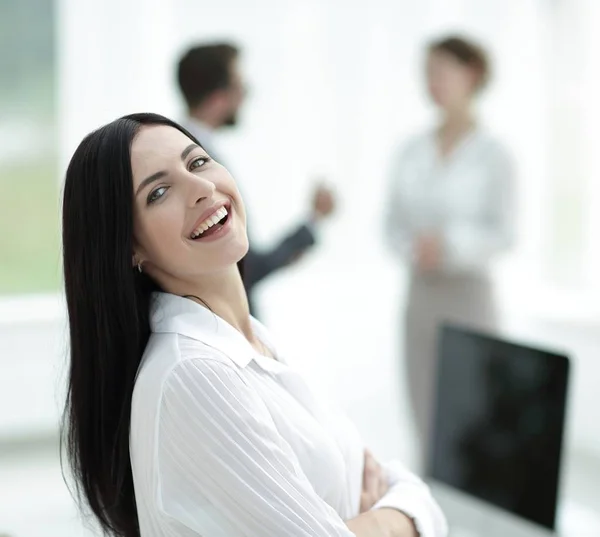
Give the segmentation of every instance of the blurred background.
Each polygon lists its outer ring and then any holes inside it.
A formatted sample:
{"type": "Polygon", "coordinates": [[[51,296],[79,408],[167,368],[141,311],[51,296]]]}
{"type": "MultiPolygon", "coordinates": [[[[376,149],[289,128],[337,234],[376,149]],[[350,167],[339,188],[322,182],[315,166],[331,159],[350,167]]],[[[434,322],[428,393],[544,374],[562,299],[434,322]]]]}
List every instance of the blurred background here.
{"type": "Polygon", "coordinates": [[[584,509],[600,505],[600,432],[596,409],[600,403],[600,156],[596,134],[600,119],[600,63],[593,53],[600,49],[600,2],[588,0],[373,0],[367,4],[336,0],[275,1],[109,0],[23,0],[0,2],[0,361],[0,531],[15,537],[88,535],[61,478],[57,439],[66,357],[67,338],[60,278],[60,192],[66,164],[77,144],[87,132],[121,115],[148,110],[182,120],[186,112],[176,86],[175,65],[180,54],[192,44],[215,40],[234,41],[242,50],[240,64],[250,90],[237,128],[221,136],[229,167],[241,183],[252,212],[254,241],[266,245],[301,217],[314,177],[325,177],[338,193],[339,209],[325,228],[316,252],[261,285],[258,296],[262,318],[315,386],[341,403],[378,456],[413,461],[415,449],[406,396],[397,380],[398,351],[403,336],[399,313],[405,297],[406,276],[383,244],[383,213],[391,154],[400,142],[434,120],[423,82],[424,45],[431,39],[450,32],[467,33],[487,48],[493,61],[494,81],[479,102],[479,116],[510,148],[518,165],[518,244],[494,273],[504,334],[567,349],[573,360],[567,428],[564,489],[584,509]]]}

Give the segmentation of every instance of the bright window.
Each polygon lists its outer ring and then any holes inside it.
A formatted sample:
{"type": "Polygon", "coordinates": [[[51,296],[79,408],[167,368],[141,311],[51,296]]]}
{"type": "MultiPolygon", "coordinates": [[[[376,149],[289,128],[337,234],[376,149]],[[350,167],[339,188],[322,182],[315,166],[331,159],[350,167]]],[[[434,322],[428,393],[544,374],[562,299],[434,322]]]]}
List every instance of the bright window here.
{"type": "Polygon", "coordinates": [[[20,0],[13,2],[0,2],[0,66],[2,82],[0,86],[0,189],[0,294],[8,294],[50,291],[59,287],[59,222],[58,201],[59,183],[57,175],[57,140],[55,94],[56,81],[55,28],[54,2],[46,0],[20,0]]]}

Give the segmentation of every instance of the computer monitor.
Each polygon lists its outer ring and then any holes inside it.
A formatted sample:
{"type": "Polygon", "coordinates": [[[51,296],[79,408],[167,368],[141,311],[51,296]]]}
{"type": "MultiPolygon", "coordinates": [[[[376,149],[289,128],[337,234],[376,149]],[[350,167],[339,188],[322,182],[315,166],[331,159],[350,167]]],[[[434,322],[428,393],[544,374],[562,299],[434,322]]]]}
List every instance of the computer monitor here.
{"type": "Polygon", "coordinates": [[[427,466],[429,477],[547,528],[554,529],[555,523],[569,371],[569,359],[559,353],[509,342],[457,326],[444,325],[440,332],[436,397],[431,442],[427,466]]]}

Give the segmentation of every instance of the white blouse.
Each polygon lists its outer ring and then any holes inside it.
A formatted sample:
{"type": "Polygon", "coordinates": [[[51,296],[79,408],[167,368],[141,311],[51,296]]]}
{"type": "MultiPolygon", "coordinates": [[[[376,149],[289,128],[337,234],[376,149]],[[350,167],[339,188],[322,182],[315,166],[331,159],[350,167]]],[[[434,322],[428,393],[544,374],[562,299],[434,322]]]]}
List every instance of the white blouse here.
{"type": "Polygon", "coordinates": [[[446,159],[440,160],[435,133],[431,132],[417,136],[402,146],[394,157],[391,169],[386,215],[386,240],[392,251],[411,265],[414,261],[414,241],[422,234],[434,234],[441,238],[443,251],[442,270],[449,272],[484,272],[497,254],[508,249],[514,241],[516,212],[514,167],[512,159],[503,145],[482,129],[477,128],[467,135],[446,159]]]}
{"type": "MultiPolygon", "coordinates": [[[[158,292],[153,298],[151,317],[152,333],[137,376],[132,402],[130,440],[130,451],[141,537],[353,537],[344,522],[359,514],[365,446],[350,421],[318,400],[302,379],[272,348],[265,328],[253,319],[255,333],[273,352],[277,360],[259,355],[243,336],[229,324],[193,300],[158,292]]],[[[391,484],[389,492],[375,507],[397,508],[413,518],[422,537],[443,537],[447,531],[445,519],[424,483],[396,462],[385,466],[391,484]]]]}

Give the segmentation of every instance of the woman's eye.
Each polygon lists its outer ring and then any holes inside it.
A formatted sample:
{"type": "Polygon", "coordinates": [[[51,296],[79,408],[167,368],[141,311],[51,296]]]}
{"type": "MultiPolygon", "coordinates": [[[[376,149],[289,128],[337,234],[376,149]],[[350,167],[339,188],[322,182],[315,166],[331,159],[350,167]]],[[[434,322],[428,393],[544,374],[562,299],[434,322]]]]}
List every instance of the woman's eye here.
{"type": "Polygon", "coordinates": [[[210,159],[207,157],[200,157],[193,160],[190,164],[190,170],[193,170],[201,167],[207,163],[210,159]]]}
{"type": "Polygon", "coordinates": [[[161,198],[165,193],[168,189],[169,188],[164,186],[156,189],[152,191],[148,197],[148,202],[149,204],[154,202],[161,198]]]}

